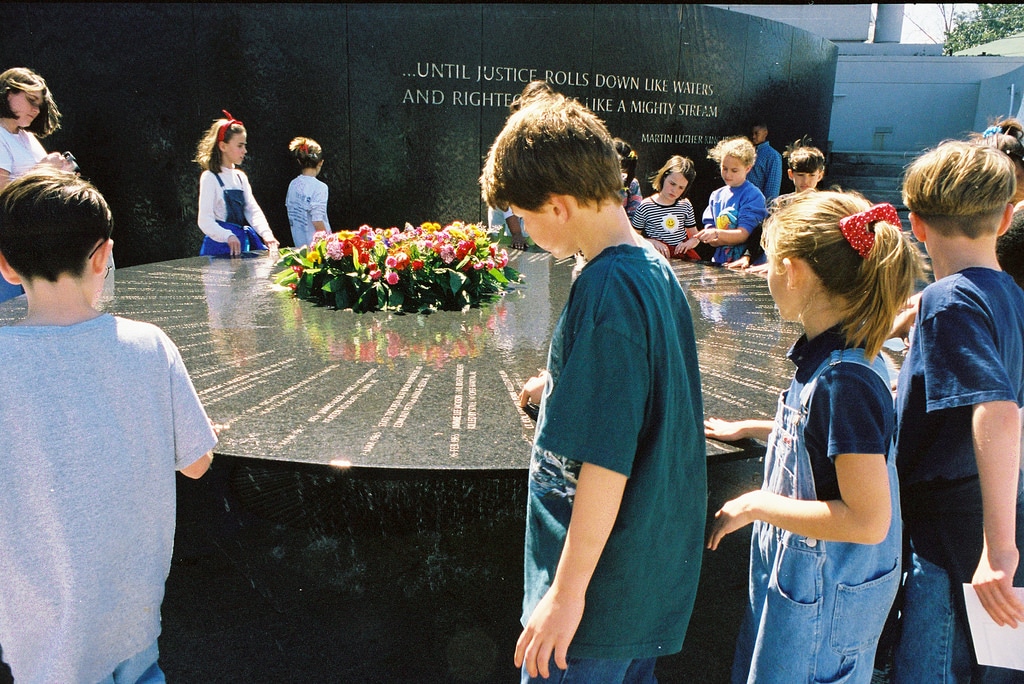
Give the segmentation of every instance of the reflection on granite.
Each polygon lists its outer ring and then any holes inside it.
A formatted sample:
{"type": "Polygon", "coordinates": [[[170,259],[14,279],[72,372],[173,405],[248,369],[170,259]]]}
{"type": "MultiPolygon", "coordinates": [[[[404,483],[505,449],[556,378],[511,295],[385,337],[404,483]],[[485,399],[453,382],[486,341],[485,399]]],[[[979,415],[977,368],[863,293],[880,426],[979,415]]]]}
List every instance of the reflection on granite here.
{"type": "MultiPolygon", "coordinates": [[[[533,424],[513,402],[523,382],[545,365],[549,336],[568,294],[572,264],[537,252],[515,253],[510,264],[525,275],[523,284],[483,308],[423,316],[382,312],[361,314],[318,307],[274,288],[269,278],[274,264],[266,255],[234,259],[198,257],[116,270],[114,290],[105,294],[101,306],[109,312],[160,325],[178,346],[211,419],[227,425],[216,452],[229,455],[318,464],[337,462],[375,468],[501,470],[527,468],[533,424]]],[[[704,265],[678,262],[673,265],[693,310],[707,414],[728,418],[772,417],[777,395],[793,373],[784,353],[800,333],[797,326],[780,321],[764,279],[704,265]]],[[[0,304],[0,325],[12,322],[24,315],[24,296],[0,304]]],[[[737,449],[709,441],[709,457],[725,459],[737,449]]]]}

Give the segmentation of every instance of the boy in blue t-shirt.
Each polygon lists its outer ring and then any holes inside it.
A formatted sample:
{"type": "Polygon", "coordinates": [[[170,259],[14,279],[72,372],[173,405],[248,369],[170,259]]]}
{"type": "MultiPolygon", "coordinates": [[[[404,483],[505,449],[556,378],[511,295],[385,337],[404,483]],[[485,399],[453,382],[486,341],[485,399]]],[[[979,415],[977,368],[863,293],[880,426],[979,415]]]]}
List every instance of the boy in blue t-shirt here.
{"type": "Polygon", "coordinates": [[[524,630],[516,645],[515,663],[523,669],[523,681],[544,681],[552,672],[590,683],[650,680],[657,656],[680,651],[697,589],[707,502],[706,467],[700,382],[692,323],[685,295],[668,264],[635,236],[620,199],[621,177],[613,140],[599,119],[579,102],[555,95],[530,104],[511,116],[491,148],[481,180],[484,199],[492,206],[510,206],[524,220],[534,241],[558,259],[582,251],[587,262],[575,282],[553,334],[546,373],[528,382],[523,394],[541,397],[530,470],[525,562],[524,630]]]}
{"type": "Polygon", "coordinates": [[[1019,565],[1019,549],[1024,547],[1024,500],[1019,481],[1020,427],[1019,408],[1024,402],[1024,294],[1009,275],[1001,271],[996,258],[996,240],[1010,225],[1015,184],[1013,163],[998,150],[950,141],[919,157],[907,171],[903,192],[915,236],[927,245],[937,282],[925,288],[898,383],[896,461],[900,480],[904,526],[911,550],[900,641],[897,647],[893,682],[970,681],[1012,681],[1012,671],[979,666],[972,653],[962,585],[971,583],[985,609],[998,624],[1016,626],[1024,619],[1024,605],[1012,590],[1024,582],[1024,574],[1019,565]]]}
{"type": "Polygon", "coordinates": [[[157,661],[161,603],[171,560],[175,521],[175,470],[197,479],[209,468],[216,437],[174,344],[155,326],[104,314],[96,309],[112,247],[110,210],[100,193],[87,182],[67,172],[39,170],[24,175],[0,191],[0,273],[11,283],[24,285],[29,311],[21,322],[0,328],[0,434],[5,435],[0,474],[0,643],[16,682],[109,682],[164,681],[157,661]]]}
{"type": "Polygon", "coordinates": [[[713,264],[724,265],[742,257],[751,233],[763,222],[767,215],[766,201],[761,191],[746,179],[755,161],[755,150],[750,141],[742,137],[723,139],[710,151],[708,157],[719,163],[721,176],[726,185],[712,192],[702,219],[703,229],[696,234],[699,240],[716,248],[712,258],[713,264]]]}

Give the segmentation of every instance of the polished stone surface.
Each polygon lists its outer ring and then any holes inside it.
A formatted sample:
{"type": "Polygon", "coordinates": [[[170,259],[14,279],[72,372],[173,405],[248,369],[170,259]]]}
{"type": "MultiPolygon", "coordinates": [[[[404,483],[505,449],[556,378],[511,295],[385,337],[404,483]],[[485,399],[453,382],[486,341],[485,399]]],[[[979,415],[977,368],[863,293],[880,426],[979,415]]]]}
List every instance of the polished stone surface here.
{"type": "MultiPolygon", "coordinates": [[[[270,282],[274,264],[267,255],[233,259],[199,257],[116,270],[100,305],[109,312],[159,325],[177,344],[211,419],[226,426],[216,452],[227,455],[319,464],[350,464],[364,468],[501,470],[526,468],[534,423],[513,402],[523,382],[544,366],[551,333],[568,293],[572,263],[533,251],[513,254],[511,265],[523,273],[525,282],[487,306],[463,312],[439,312],[428,316],[336,311],[293,298],[270,282]]],[[[763,279],[705,265],[676,262],[674,266],[693,312],[707,414],[729,418],[772,417],[777,394],[793,372],[784,354],[800,332],[797,327],[780,320],[763,279]]],[[[24,296],[0,305],[0,324],[15,321],[24,313],[24,296]]],[[[734,447],[708,441],[709,458],[723,460],[745,456],[734,447]]]]}

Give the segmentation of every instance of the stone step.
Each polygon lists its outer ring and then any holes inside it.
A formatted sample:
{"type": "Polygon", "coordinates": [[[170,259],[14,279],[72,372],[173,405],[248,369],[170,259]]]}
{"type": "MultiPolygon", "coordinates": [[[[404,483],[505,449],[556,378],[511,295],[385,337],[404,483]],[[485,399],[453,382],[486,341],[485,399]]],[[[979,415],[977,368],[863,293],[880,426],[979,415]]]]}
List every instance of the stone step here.
{"type": "Polygon", "coordinates": [[[898,179],[867,179],[880,182],[870,183],[864,183],[865,177],[834,177],[828,176],[818,185],[819,189],[830,189],[835,185],[845,191],[857,191],[874,203],[888,202],[900,210],[905,210],[902,199],[901,188],[898,179]]]}
{"type": "Polygon", "coordinates": [[[898,177],[866,176],[854,176],[828,173],[824,178],[821,185],[827,186],[839,184],[843,187],[850,187],[862,191],[891,191],[900,192],[902,185],[902,179],[898,177]]]}
{"type": "Polygon", "coordinates": [[[833,156],[832,163],[828,165],[826,170],[830,175],[853,176],[878,176],[901,177],[909,161],[905,164],[901,162],[890,164],[880,164],[852,163],[848,161],[836,161],[833,156]]]}
{"type": "Polygon", "coordinates": [[[870,151],[832,151],[829,161],[833,164],[840,163],[876,165],[883,166],[897,166],[904,167],[914,160],[920,153],[916,152],[892,152],[870,151]]]}

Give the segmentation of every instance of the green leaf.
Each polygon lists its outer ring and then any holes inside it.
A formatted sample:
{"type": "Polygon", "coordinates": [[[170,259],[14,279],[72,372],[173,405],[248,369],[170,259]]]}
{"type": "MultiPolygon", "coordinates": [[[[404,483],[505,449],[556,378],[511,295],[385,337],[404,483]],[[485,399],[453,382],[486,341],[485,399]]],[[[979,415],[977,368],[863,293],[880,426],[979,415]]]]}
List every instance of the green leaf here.
{"type": "Polygon", "coordinates": [[[496,268],[491,268],[488,272],[493,278],[503,285],[509,282],[502,272],[496,268]]]}
{"type": "Polygon", "coordinates": [[[274,281],[276,285],[286,286],[297,281],[299,277],[297,273],[289,267],[276,275],[274,281]]]}
{"type": "Polygon", "coordinates": [[[455,269],[449,272],[449,283],[452,294],[459,292],[461,290],[467,279],[465,275],[455,269]]]}
{"type": "Polygon", "coordinates": [[[343,283],[341,278],[336,277],[329,280],[323,285],[322,290],[328,293],[334,293],[338,291],[343,288],[343,283]]]}
{"type": "Polygon", "coordinates": [[[337,309],[342,310],[346,309],[352,306],[353,302],[353,298],[351,293],[348,288],[343,287],[334,293],[335,295],[335,305],[337,309]]]}

